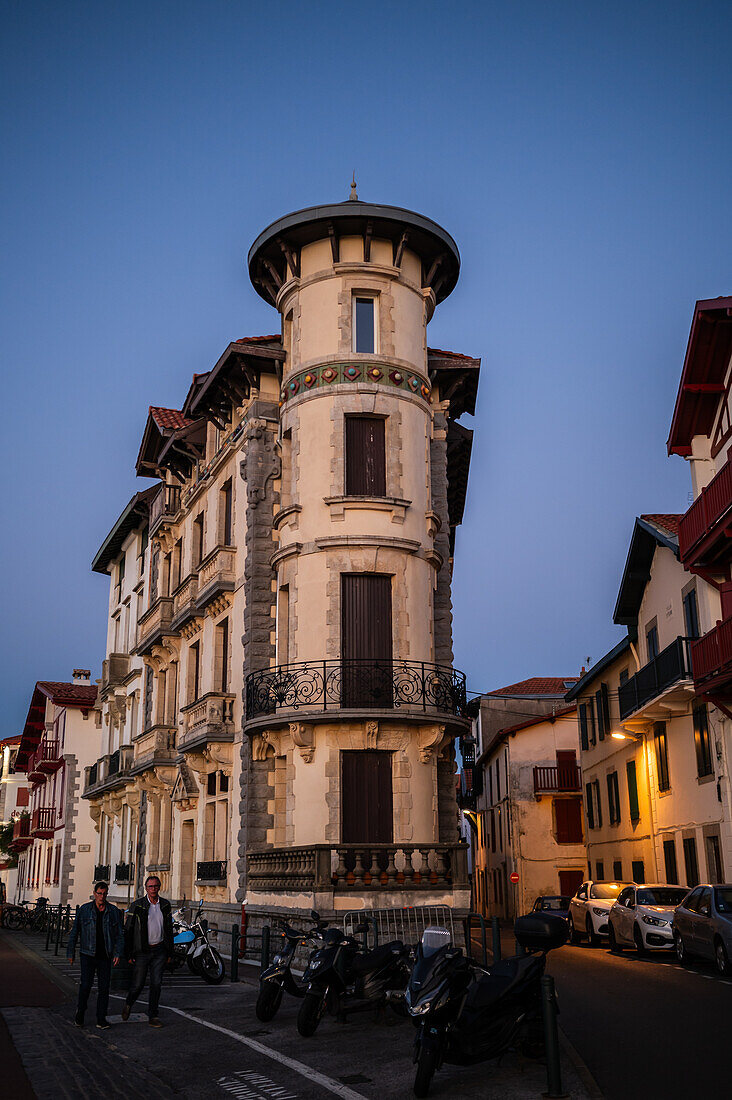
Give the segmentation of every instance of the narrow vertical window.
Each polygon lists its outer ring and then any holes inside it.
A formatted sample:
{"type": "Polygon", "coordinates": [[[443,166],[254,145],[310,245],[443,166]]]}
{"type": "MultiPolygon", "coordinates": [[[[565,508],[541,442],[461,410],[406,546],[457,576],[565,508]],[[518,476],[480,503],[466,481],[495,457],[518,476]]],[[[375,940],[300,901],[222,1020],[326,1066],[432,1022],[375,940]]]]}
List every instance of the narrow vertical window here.
{"type": "Polygon", "coordinates": [[[345,493],[350,496],[386,496],[385,448],[385,419],[373,417],[347,416],[345,420],[345,493]]]}
{"type": "Polygon", "coordinates": [[[614,860],[613,865],[613,876],[616,881],[622,882],[622,860],[614,860]]]}
{"type": "Polygon", "coordinates": [[[221,692],[226,693],[229,689],[229,675],[228,662],[229,640],[229,620],[227,618],[217,625],[216,654],[216,658],[219,674],[218,678],[221,692]]]}
{"type": "Polygon", "coordinates": [[[592,783],[587,783],[585,786],[586,802],[586,816],[589,829],[594,829],[595,823],[593,800],[593,792],[592,783]]]}
{"type": "Polygon", "coordinates": [[[182,539],[178,539],[173,550],[173,571],[172,588],[174,592],[180,585],[182,578],[182,556],[183,552],[182,539]]]}
{"type": "Polygon", "coordinates": [[[190,703],[194,702],[199,698],[200,660],[200,642],[195,642],[189,647],[188,668],[188,695],[190,703]]]}
{"type": "Polygon", "coordinates": [[[596,861],[596,879],[600,881],[604,880],[604,861],[596,861]]]}
{"type": "Polygon", "coordinates": [[[678,874],[675,839],[671,838],[663,841],[663,848],[665,868],[665,877],[667,882],[673,884],[678,884],[678,874]]]}
{"type": "Polygon", "coordinates": [[[353,351],[360,353],[372,353],[376,352],[375,341],[375,302],[374,298],[355,297],[353,311],[353,351]]]}
{"type": "Polygon", "coordinates": [[[148,729],[152,724],[153,702],[154,674],[152,667],[147,665],[145,675],[145,687],[143,717],[143,728],[148,729]]]}
{"type": "Polygon", "coordinates": [[[683,839],[683,848],[686,874],[687,884],[690,888],[697,885],[699,881],[699,875],[696,845],[696,841],[694,837],[688,837],[683,839]]]}
{"type": "Polygon", "coordinates": [[[581,750],[587,751],[589,747],[587,713],[587,703],[581,703],[579,707],[579,717],[581,750]]]}
{"type": "Polygon", "coordinates": [[[632,869],[632,879],[634,883],[641,884],[645,883],[645,877],[644,860],[633,860],[631,865],[632,869]]]}
{"type": "Polygon", "coordinates": [[[658,626],[654,624],[648,629],[646,634],[647,654],[648,663],[657,657],[659,651],[658,626]]]}
{"type": "Polygon", "coordinates": [[[230,478],[224,485],[220,491],[221,527],[222,544],[226,546],[233,546],[233,496],[232,481],[230,478]]]}
{"type": "Polygon", "coordinates": [[[599,780],[594,780],[593,783],[594,799],[597,818],[597,822],[598,828],[601,828],[603,823],[602,816],[602,811],[600,787],[599,780]]]}
{"type": "Polygon", "coordinates": [[[195,519],[193,525],[193,535],[194,539],[193,552],[193,566],[197,567],[203,559],[204,553],[204,516],[201,512],[195,519]]]}
{"type": "Polygon", "coordinates": [[[665,722],[656,722],[654,725],[654,741],[657,773],[658,791],[667,791],[670,787],[666,726],[665,722]]]}
{"type": "Polygon", "coordinates": [[[279,665],[286,665],[289,660],[289,585],[281,585],[278,592],[277,607],[277,634],[276,638],[277,654],[277,661],[279,665]]]}
{"type": "Polygon", "coordinates": [[[686,637],[695,639],[700,636],[699,627],[698,610],[696,589],[692,588],[684,595],[683,601],[684,614],[686,637]]]}
{"type": "Polygon", "coordinates": [[[693,721],[698,777],[702,778],[713,773],[713,769],[707,707],[705,703],[693,709],[693,721]]]}
{"type": "Polygon", "coordinates": [[[626,762],[626,770],[630,819],[634,822],[638,821],[640,817],[637,785],[636,768],[635,760],[626,762]]]}

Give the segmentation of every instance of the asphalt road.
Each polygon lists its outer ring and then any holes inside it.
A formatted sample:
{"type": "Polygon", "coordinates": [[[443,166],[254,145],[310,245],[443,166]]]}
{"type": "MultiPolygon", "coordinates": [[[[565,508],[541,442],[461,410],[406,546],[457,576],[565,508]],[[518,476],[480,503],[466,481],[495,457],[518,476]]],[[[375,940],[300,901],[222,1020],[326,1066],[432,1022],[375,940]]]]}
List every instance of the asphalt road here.
{"type": "Polygon", "coordinates": [[[567,946],[549,955],[548,971],[555,979],[560,1008],[560,1025],[591,1071],[607,1100],[671,1100],[676,1097],[725,1095],[729,1093],[729,1037],[732,1018],[732,979],[719,977],[713,963],[695,962],[682,969],[672,953],[656,953],[640,959],[632,949],[613,956],[606,947],[593,949],[584,944],[576,947],[567,946]]]}

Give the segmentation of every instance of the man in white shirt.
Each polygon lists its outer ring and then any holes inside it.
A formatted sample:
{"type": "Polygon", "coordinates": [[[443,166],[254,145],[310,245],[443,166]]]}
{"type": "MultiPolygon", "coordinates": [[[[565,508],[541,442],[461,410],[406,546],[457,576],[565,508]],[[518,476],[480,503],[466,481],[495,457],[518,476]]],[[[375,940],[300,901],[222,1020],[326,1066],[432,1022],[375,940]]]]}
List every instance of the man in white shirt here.
{"type": "Polygon", "coordinates": [[[158,1009],[164,966],[171,958],[173,950],[173,928],[170,902],[158,896],[161,884],[158,876],[150,875],[145,882],[146,896],[135,901],[129,911],[125,927],[125,943],[129,960],[134,963],[132,982],[122,1013],[122,1020],[128,1020],[132,1006],[142,991],[149,972],[149,991],[148,1008],[149,1024],[154,1027],[161,1027],[162,1023],[158,1017],[158,1009]]]}

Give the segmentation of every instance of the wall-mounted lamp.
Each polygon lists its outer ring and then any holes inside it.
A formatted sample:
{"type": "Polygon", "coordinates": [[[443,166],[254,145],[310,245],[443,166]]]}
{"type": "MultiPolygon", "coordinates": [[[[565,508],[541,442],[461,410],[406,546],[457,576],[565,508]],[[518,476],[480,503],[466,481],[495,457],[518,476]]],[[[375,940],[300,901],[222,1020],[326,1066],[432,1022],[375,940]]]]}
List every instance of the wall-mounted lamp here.
{"type": "Polygon", "coordinates": [[[629,732],[623,727],[618,731],[611,733],[611,738],[618,740],[630,740],[636,742],[640,742],[643,738],[629,732]]]}

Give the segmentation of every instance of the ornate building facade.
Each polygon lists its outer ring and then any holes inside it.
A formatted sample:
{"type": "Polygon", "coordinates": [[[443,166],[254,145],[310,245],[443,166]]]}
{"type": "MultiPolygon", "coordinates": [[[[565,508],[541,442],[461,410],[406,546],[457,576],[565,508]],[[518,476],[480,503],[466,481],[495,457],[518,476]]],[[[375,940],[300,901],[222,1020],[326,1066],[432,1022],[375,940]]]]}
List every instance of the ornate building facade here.
{"type": "Polygon", "coordinates": [[[246,904],[254,913],[286,908],[324,910],[442,901],[461,908],[469,903],[465,846],[458,842],[454,740],[469,728],[464,677],[452,668],[451,572],[456,528],[462,520],[472,435],[457,419],[474,411],[480,360],[427,348],[426,327],[438,303],[454,288],[460,267],[457,246],[443,229],[416,213],[352,201],[293,214],[265,230],[250,251],[249,271],[256,290],[281,314],[281,334],[233,341],[209,371],[195,375],[179,410],[151,406],[135,469],[158,483],[134,498],[96,556],[94,568],[111,577],[108,652],[100,695],[112,772],[102,758],[85,791],[98,815],[100,864],[111,870],[118,858],[139,889],[144,874],[154,869],[170,897],[203,899],[224,921],[246,904]]]}

